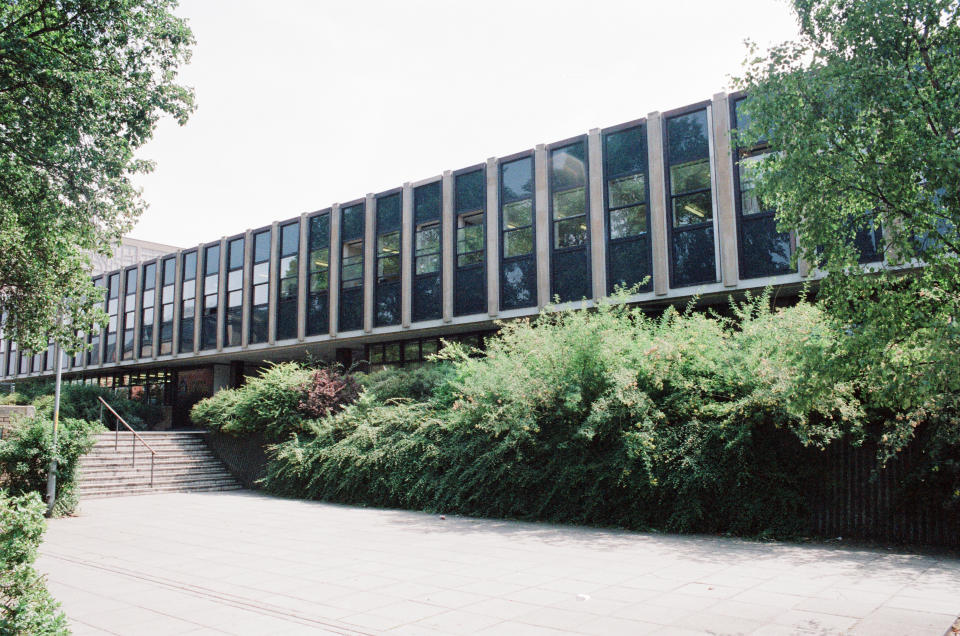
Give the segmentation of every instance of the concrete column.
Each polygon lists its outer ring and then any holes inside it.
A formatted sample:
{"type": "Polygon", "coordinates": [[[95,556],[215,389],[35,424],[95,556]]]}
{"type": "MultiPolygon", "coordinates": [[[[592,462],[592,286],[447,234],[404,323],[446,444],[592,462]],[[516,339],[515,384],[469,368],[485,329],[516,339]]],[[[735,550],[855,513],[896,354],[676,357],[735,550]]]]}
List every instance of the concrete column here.
{"type": "Polygon", "coordinates": [[[535,208],[535,242],[537,277],[537,292],[538,308],[542,308],[550,302],[550,249],[552,229],[550,225],[550,219],[548,181],[547,171],[548,167],[546,145],[540,144],[535,147],[534,160],[535,208]]]}
{"type": "Polygon", "coordinates": [[[412,318],[413,267],[415,258],[414,251],[414,234],[415,230],[413,200],[413,189],[410,182],[405,182],[402,188],[401,254],[401,326],[406,329],[410,328],[412,318]]]}
{"type": "Polygon", "coordinates": [[[735,191],[730,133],[730,118],[728,96],[722,92],[714,95],[712,99],[712,113],[714,160],[713,171],[717,205],[717,223],[720,257],[721,277],[725,287],[735,287],[739,280],[736,224],[735,191]]]}
{"type": "MultiPolygon", "coordinates": [[[[252,301],[252,271],[253,249],[253,235],[252,231],[248,229],[244,235],[243,271],[242,294],[241,347],[245,350],[249,344],[249,332],[252,301]]],[[[227,311],[227,307],[225,305],[222,310],[227,311]]]]}
{"type": "Polygon", "coordinates": [[[606,238],[604,218],[604,179],[602,138],[600,129],[594,128],[589,131],[587,139],[588,145],[589,210],[591,261],[591,268],[593,284],[593,296],[595,300],[606,296],[607,286],[606,247],[606,238]]]}
{"type": "Polygon", "coordinates": [[[204,245],[200,244],[197,248],[197,265],[195,281],[194,310],[194,341],[193,352],[195,356],[199,351],[201,339],[201,327],[202,319],[201,312],[203,305],[203,299],[205,291],[205,261],[206,257],[204,245]]]}
{"type": "Polygon", "coordinates": [[[278,272],[279,266],[279,222],[273,222],[271,228],[269,265],[268,300],[268,343],[272,345],[276,343],[276,331],[277,323],[276,319],[279,278],[278,272]]]}
{"type": "Polygon", "coordinates": [[[331,206],[330,219],[330,246],[328,299],[329,313],[329,334],[332,339],[338,335],[339,301],[340,291],[340,263],[342,254],[341,227],[341,212],[340,205],[335,203],[331,206]]]}
{"type": "Polygon", "coordinates": [[[444,322],[451,322],[453,315],[453,292],[455,259],[456,225],[454,217],[453,182],[452,172],[448,170],[442,173],[442,297],[442,318],[444,322]]]}
{"type": "Polygon", "coordinates": [[[142,303],[143,299],[142,295],[145,282],[144,278],[145,272],[145,263],[136,265],[137,277],[137,286],[135,291],[134,312],[134,325],[133,342],[132,359],[136,362],[139,358],[141,341],[142,317],[143,308],[142,303]]]}
{"type": "Polygon", "coordinates": [[[363,328],[366,333],[372,332],[374,321],[374,296],[376,276],[376,200],[374,194],[368,193],[365,198],[364,268],[363,307],[363,328]]]}
{"type": "Polygon", "coordinates": [[[176,251],[175,266],[174,288],[173,311],[173,319],[171,353],[171,357],[177,357],[179,348],[181,314],[182,302],[182,285],[183,263],[183,250],[176,251]]]}
{"type": "MultiPolygon", "coordinates": [[[[308,271],[310,259],[309,238],[309,222],[307,213],[301,213],[299,224],[298,261],[298,287],[297,310],[297,340],[303,342],[306,335],[306,308],[309,291],[308,286],[308,271]]],[[[332,297],[332,292],[328,291],[329,297],[332,297]]],[[[331,213],[331,222],[334,213],[331,213]]]]}
{"type": "Polygon", "coordinates": [[[498,187],[499,179],[497,157],[491,157],[486,160],[486,248],[488,315],[493,317],[499,314],[499,299],[500,263],[499,248],[500,244],[499,235],[499,194],[498,187]]]}
{"type": "Polygon", "coordinates": [[[221,352],[223,348],[226,301],[226,290],[227,248],[227,237],[222,237],[220,241],[218,278],[218,312],[217,317],[216,350],[221,352]]]}
{"type": "Polygon", "coordinates": [[[669,289],[669,253],[667,241],[667,204],[666,181],[663,142],[663,128],[660,112],[651,112],[647,117],[648,153],[651,228],[653,284],[655,294],[659,296],[666,295],[669,289]]]}
{"type": "Polygon", "coordinates": [[[156,359],[159,355],[159,349],[160,321],[162,310],[162,278],[163,258],[156,258],[155,265],[154,298],[152,340],[152,352],[151,359],[156,359]]]}

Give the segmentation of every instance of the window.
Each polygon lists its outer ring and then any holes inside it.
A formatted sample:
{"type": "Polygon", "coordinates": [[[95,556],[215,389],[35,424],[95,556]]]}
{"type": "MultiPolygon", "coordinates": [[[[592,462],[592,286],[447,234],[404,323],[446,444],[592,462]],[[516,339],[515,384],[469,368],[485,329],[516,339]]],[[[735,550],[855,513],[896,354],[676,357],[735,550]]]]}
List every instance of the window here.
{"type": "Polygon", "coordinates": [[[442,181],[437,181],[414,188],[413,192],[414,222],[416,228],[414,244],[415,256],[413,282],[412,321],[421,321],[441,318],[442,312],[441,278],[442,258],[441,254],[442,238],[441,216],[442,200],[442,181]]]}
{"type": "Polygon", "coordinates": [[[650,289],[652,272],[652,250],[649,233],[647,145],[646,124],[642,124],[623,129],[606,132],[603,136],[607,246],[607,294],[613,293],[617,286],[632,287],[647,279],[642,289],[650,289]]]}
{"type": "Polygon", "coordinates": [[[269,290],[271,239],[271,230],[264,230],[253,235],[253,259],[251,289],[252,296],[249,340],[250,344],[268,342],[269,290]]]}
{"type": "Polygon", "coordinates": [[[201,320],[200,349],[212,349],[217,347],[218,294],[220,261],[220,244],[213,244],[205,248],[204,257],[203,302],[201,313],[201,320]]]}
{"type": "Polygon", "coordinates": [[[156,300],[155,294],[157,267],[156,263],[148,263],[143,270],[143,288],[141,300],[140,345],[140,357],[153,357],[153,339],[155,304],[156,300]]]}
{"type": "Polygon", "coordinates": [[[309,249],[308,272],[308,285],[309,293],[307,307],[307,320],[306,331],[307,335],[318,335],[329,331],[329,278],[330,256],[330,213],[323,213],[310,218],[308,243],[309,249]]]}
{"type": "Polygon", "coordinates": [[[365,220],[365,204],[361,202],[341,209],[341,270],[339,314],[339,331],[349,331],[363,328],[363,263],[365,220]]]}
{"type": "MultiPolygon", "coordinates": [[[[96,365],[100,364],[100,346],[101,340],[100,329],[94,327],[88,337],[88,342],[90,342],[91,346],[87,353],[87,365],[96,365]]],[[[102,289],[106,283],[106,277],[100,277],[94,282],[95,286],[102,289]]],[[[108,302],[107,298],[104,302],[108,302]]]]}
{"type": "Polygon", "coordinates": [[[106,309],[108,317],[105,338],[106,346],[104,356],[104,363],[117,362],[117,336],[119,304],[119,291],[120,273],[112,273],[108,278],[106,300],[106,309]]]}
{"type": "Polygon", "coordinates": [[[296,338],[298,334],[298,324],[299,260],[299,243],[300,225],[299,220],[280,226],[279,257],[279,284],[277,306],[277,340],[296,338]]]}
{"type": "Polygon", "coordinates": [[[161,295],[159,349],[159,355],[168,355],[172,353],[173,342],[174,300],[176,261],[175,257],[163,259],[161,267],[161,295]]]}
{"type": "MultiPolygon", "coordinates": [[[[754,176],[755,164],[768,154],[766,142],[762,142],[753,148],[737,148],[738,160],[735,165],[735,179],[738,189],[738,198],[736,202],[739,255],[739,273],[741,278],[746,279],[780,274],[795,271],[790,265],[794,245],[791,233],[777,232],[774,208],[765,205],[754,193],[754,176]]],[[[749,125],[740,109],[745,99],[739,99],[734,102],[733,117],[733,127],[749,125]]]]}
{"type": "Polygon", "coordinates": [[[481,168],[454,175],[454,210],[457,230],[456,243],[456,263],[454,287],[454,315],[464,315],[484,312],[487,308],[486,292],[485,251],[485,204],[486,198],[485,171],[481,168]]]}
{"type": "Polygon", "coordinates": [[[376,326],[386,326],[400,324],[401,296],[401,196],[400,192],[376,198],[376,234],[377,238],[375,303],[374,322],[376,326]]]}
{"type": "Polygon", "coordinates": [[[7,375],[13,376],[17,374],[18,368],[18,358],[17,353],[18,346],[16,342],[10,340],[8,355],[7,375]]]}
{"type": "Polygon", "coordinates": [[[193,352],[194,346],[197,266],[197,252],[193,251],[183,254],[182,270],[180,326],[178,349],[182,353],[193,352]]]}
{"type": "Polygon", "coordinates": [[[511,309],[536,305],[537,301],[534,220],[534,159],[530,155],[500,164],[500,228],[502,233],[500,279],[500,309],[511,309]]]}
{"type": "Polygon", "coordinates": [[[227,250],[226,306],[226,314],[224,324],[224,335],[223,346],[238,346],[242,344],[242,328],[244,273],[244,238],[240,237],[228,241],[227,250]]]}
{"type": "Polygon", "coordinates": [[[136,306],[136,298],[137,280],[138,272],[135,267],[126,271],[125,276],[125,282],[126,280],[123,314],[123,326],[122,359],[132,359],[134,354],[134,337],[136,306]]]}
{"type": "Polygon", "coordinates": [[[716,281],[716,257],[715,253],[708,120],[706,108],[666,119],[666,148],[669,186],[668,209],[671,263],[671,286],[678,287],[716,281]]]}
{"type": "Polygon", "coordinates": [[[552,236],[551,271],[551,297],[558,297],[561,302],[578,300],[590,296],[592,285],[589,248],[589,235],[587,217],[587,179],[586,144],[583,139],[574,143],[551,149],[549,157],[549,177],[552,236]]]}

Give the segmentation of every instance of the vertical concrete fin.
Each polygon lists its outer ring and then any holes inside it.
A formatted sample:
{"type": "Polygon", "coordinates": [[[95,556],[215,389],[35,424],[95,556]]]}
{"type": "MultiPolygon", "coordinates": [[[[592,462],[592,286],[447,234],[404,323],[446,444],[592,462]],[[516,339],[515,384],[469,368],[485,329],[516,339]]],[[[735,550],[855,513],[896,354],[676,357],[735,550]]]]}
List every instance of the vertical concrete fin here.
{"type": "Polygon", "coordinates": [[[443,172],[442,179],[442,284],[442,318],[444,322],[451,322],[453,315],[453,293],[455,260],[454,249],[456,238],[456,232],[453,205],[453,181],[452,172],[448,170],[443,172]]]}
{"type": "Polygon", "coordinates": [[[598,299],[606,295],[607,286],[606,249],[606,240],[604,217],[604,200],[603,191],[604,183],[602,138],[600,129],[595,129],[588,131],[588,155],[589,197],[590,252],[593,287],[593,299],[598,299]]]}
{"type": "Polygon", "coordinates": [[[653,284],[655,295],[662,296],[667,294],[669,289],[669,253],[667,241],[667,200],[663,140],[663,124],[660,112],[651,112],[647,117],[648,159],[650,186],[650,206],[652,254],[653,284]]]}
{"type": "Polygon", "coordinates": [[[542,308],[550,302],[550,249],[551,235],[547,170],[548,170],[547,152],[545,144],[540,144],[535,147],[534,160],[536,250],[537,294],[538,308],[542,308]]]}

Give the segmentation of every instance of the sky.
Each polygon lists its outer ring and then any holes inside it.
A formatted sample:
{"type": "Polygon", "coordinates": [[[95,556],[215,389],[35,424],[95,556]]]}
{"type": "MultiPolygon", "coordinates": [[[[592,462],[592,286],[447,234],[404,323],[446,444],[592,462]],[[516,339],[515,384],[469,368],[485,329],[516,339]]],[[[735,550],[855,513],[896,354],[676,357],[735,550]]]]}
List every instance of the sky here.
{"type": "Polygon", "coordinates": [[[195,89],[197,109],[185,126],[164,118],[138,156],[155,161],[154,172],[134,178],[149,206],[129,236],[186,248],[393,187],[570,137],[710,98],[714,93],[730,89],[746,58],[746,38],[763,47],[796,37],[797,26],[784,0],[586,0],[406,0],[402,2],[378,0],[183,0],[175,13],[187,19],[197,40],[191,62],[181,70],[180,82],[195,89]]]}

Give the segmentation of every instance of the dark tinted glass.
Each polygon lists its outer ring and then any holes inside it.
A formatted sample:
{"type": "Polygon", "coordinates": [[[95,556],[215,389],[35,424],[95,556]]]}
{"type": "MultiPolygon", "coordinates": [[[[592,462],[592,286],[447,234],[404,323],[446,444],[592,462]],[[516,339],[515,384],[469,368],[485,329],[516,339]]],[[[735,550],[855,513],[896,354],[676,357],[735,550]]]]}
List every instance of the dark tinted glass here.
{"type": "Polygon", "coordinates": [[[360,203],[342,209],[341,238],[342,241],[352,240],[363,237],[364,233],[364,204],[360,203]]]}
{"type": "Polygon", "coordinates": [[[189,280],[194,279],[196,275],[197,263],[197,252],[190,252],[183,255],[183,280],[189,280]]]}
{"type": "MultiPolygon", "coordinates": [[[[329,328],[329,312],[328,297],[326,293],[312,294],[308,297],[307,304],[307,322],[306,327],[308,335],[315,335],[328,332],[329,328]]],[[[295,302],[289,312],[289,325],[286,329],[290,335],[286,337],[296,337],[296,331],[295,302]]]]}
{"type": "Polygon", "coordinates": [[[168,258],[163,261],[163,265],[162,276],[163,278],[162,285],[169,285],[174,283],[175,273],[175,267],[176,263],[174,258],[168,258]]]}
{"type": "Polygon", "coordinates": [[[375,324],[378,326],[386,326],[399,324],[400,318],[401,286],[398,280],[397,282],[383,283],[377,285],[376,292],[375,315],[375,324]]]}
{"type": "Polygon", "coordinates": [[[706,110],[700,110],[695,112],[667,119],[667,139],[668,157],[671,164],[682,163],[709,156],[707,117],[706,110]]]}
{"type": "Polygon", "coordinates": [[[244,239],[239,238],[229,241],[228,246],[228,269],[233,270],[242,268],[243,264],[244,248],[244,239]]]}
{"type": "Polygon", "coordinates": [[[250,343],[259,343],[266,342],[268,338],[268,306],[261,305],[256,307],[252,308],[250,316],[250,335],[249,337],[250,343]]]}
{"type": "Polygon", "coordinates": [[[397,193],[392,195],[381,197],[376,200],[377,224],[377,234],[399,230],[401,221],[401,195],[397,193]]]}
{"type": "Polygon", "coordinates": [[[552,265],[553,279],[551,288],[553,295],[559,296],[561,302],[581,300],[582,298],[590,296],[591,274],[587,250],[576,250],[567,252],[554,252],[552,256],[552,265]]]}
{"type": "Polygon", "coordinates": [[[414,215],[415,223],[418,224],[440,219],[441,213],[441,200],[442,184],[439,180],[432,183],[421,186],[414,189],[414,215]]]}
{"type": "Polygon", "coordinates": [[[295,222],[281,227],[280,246],[281,256],[287,256],[297,254],[299,247],[299,223],[295,222]]]}
{"type": "Polygon", "coordinates": [[[862,263],[874,262],[882,260],[882,232],[880,227],[877,225],[872,228],[862,228],[858,229],[855,236],[854,243],[859,253],[859,262],[862,263]]]}
{"type": "Polygon", "coordinates": [[[586,179],[585,145],[582,141],[557,149],[551,151],[551,189],[555,191],[585,185],[586,179]]]}
{"type": "Polygon", "coordinates": [[[309,223],[309,236],[308,240],[310,251],[329,247],[329,214],[323,214],[317,216],[311,217],[309,223]]]}
{"type": "Polygon", "coordinates": [[[761,218],[741,219],[741,277],[746,278],[775,275],[793,271],[790,264],[791,254],[790,234],[777,232],[775,216],[765,216],[761,218]]]}
{"type": "Polygon", "coordinates": [[[270,230],[254,234],[254,262],[264,262],[269,260],[270,254],[270,247],[271,239],[270,230]]]}
{"type": "Polygon", "coordinates": [[[646,171],[647,163],[646,132],[644,124],[636,127],[607,134],[604,138],[604,159],[607,178],[620,175],[646,171]]]}
{"type": "Polygon", "coordinates": [[[714,281],[716,276],[715,267],[714,240],[712,226],[673,233],[673,286],[681,286],[714,281]]]}
{"type": "Polygon", "coordinates": [[[111,298],[117,298],[119,293],[119,273],[114,273],[109,276],[108,283],[108,290],[109,288],[108,297],[111,298]]]}
{"type": "Polygon", "coordinates": [[[454,290],[454,314],[459,315],[464,315],[478,313],[486,311],[486,277],[485,268],[479,267],[460,269],[456,271],[454,290]]]}
{"type": "Polygon", "coordinates": [[[413,296],[412,317],[414,321],[437,319],[441,317],[441,279],[439,275],[419,276],[413,280],[413,296]]]}
{"type": "Polygon", "coordinates": [[[536,261],[532,258],[522,258],[503,263],[501,271],[501,308],[506,309],[512,309],[536,305],[536,261]]]}
{"type": "Polygon", "coordinates": [[[455,211],[457,213],[485,208],[485,178],[483,169],[479,169],[475,171],[455,176],[455,211]]]}
{"type": "MultiPolygon", "coordinates": [[[[608,253],[609,268],[608,273],[607,293],[613,293],[617,285],[629,287],[639,283],[647,277],[652,275],[652,270],[650,262],[650,249],[649,242],[646,237],[622,241],[610,246],[608,253]]],[[[648,280],[642,289],[649,289],[652,281],[648,280]]]]}
{"type": "Polygon", "coordinates": [[[210,275],[219,271],[219,261],[220,249],[219,245],[214,245],[206,248],[204,256],[204,269],[206,275],[210,275]]]}
{"type": "Polygon", "coordinates": [[[128,295],[136,293],[137,277],[137,269],[131,269],[126,272],[126,281],[125,294],[128,295]]]}
{"type": "Polygon", "coordinates": [[[504,203],[532,197],[534,189],[533,164],[533,157],[527,157],[501,165],[502,185],[502,195],[504,203]]]}
{"type": "Polygon", "coordinates": [[[154,289],[156,285],[156,264],[152,263],[144,266],[144,289],[154,289]]]}
{"type": "Polygon", "coordinates": [[[347,331],[361,329],[363,325],[363,292],[362,288],[355,288],[351,289],[345,289],[341,291],[340,304],[339,331],[347,331]]]}

